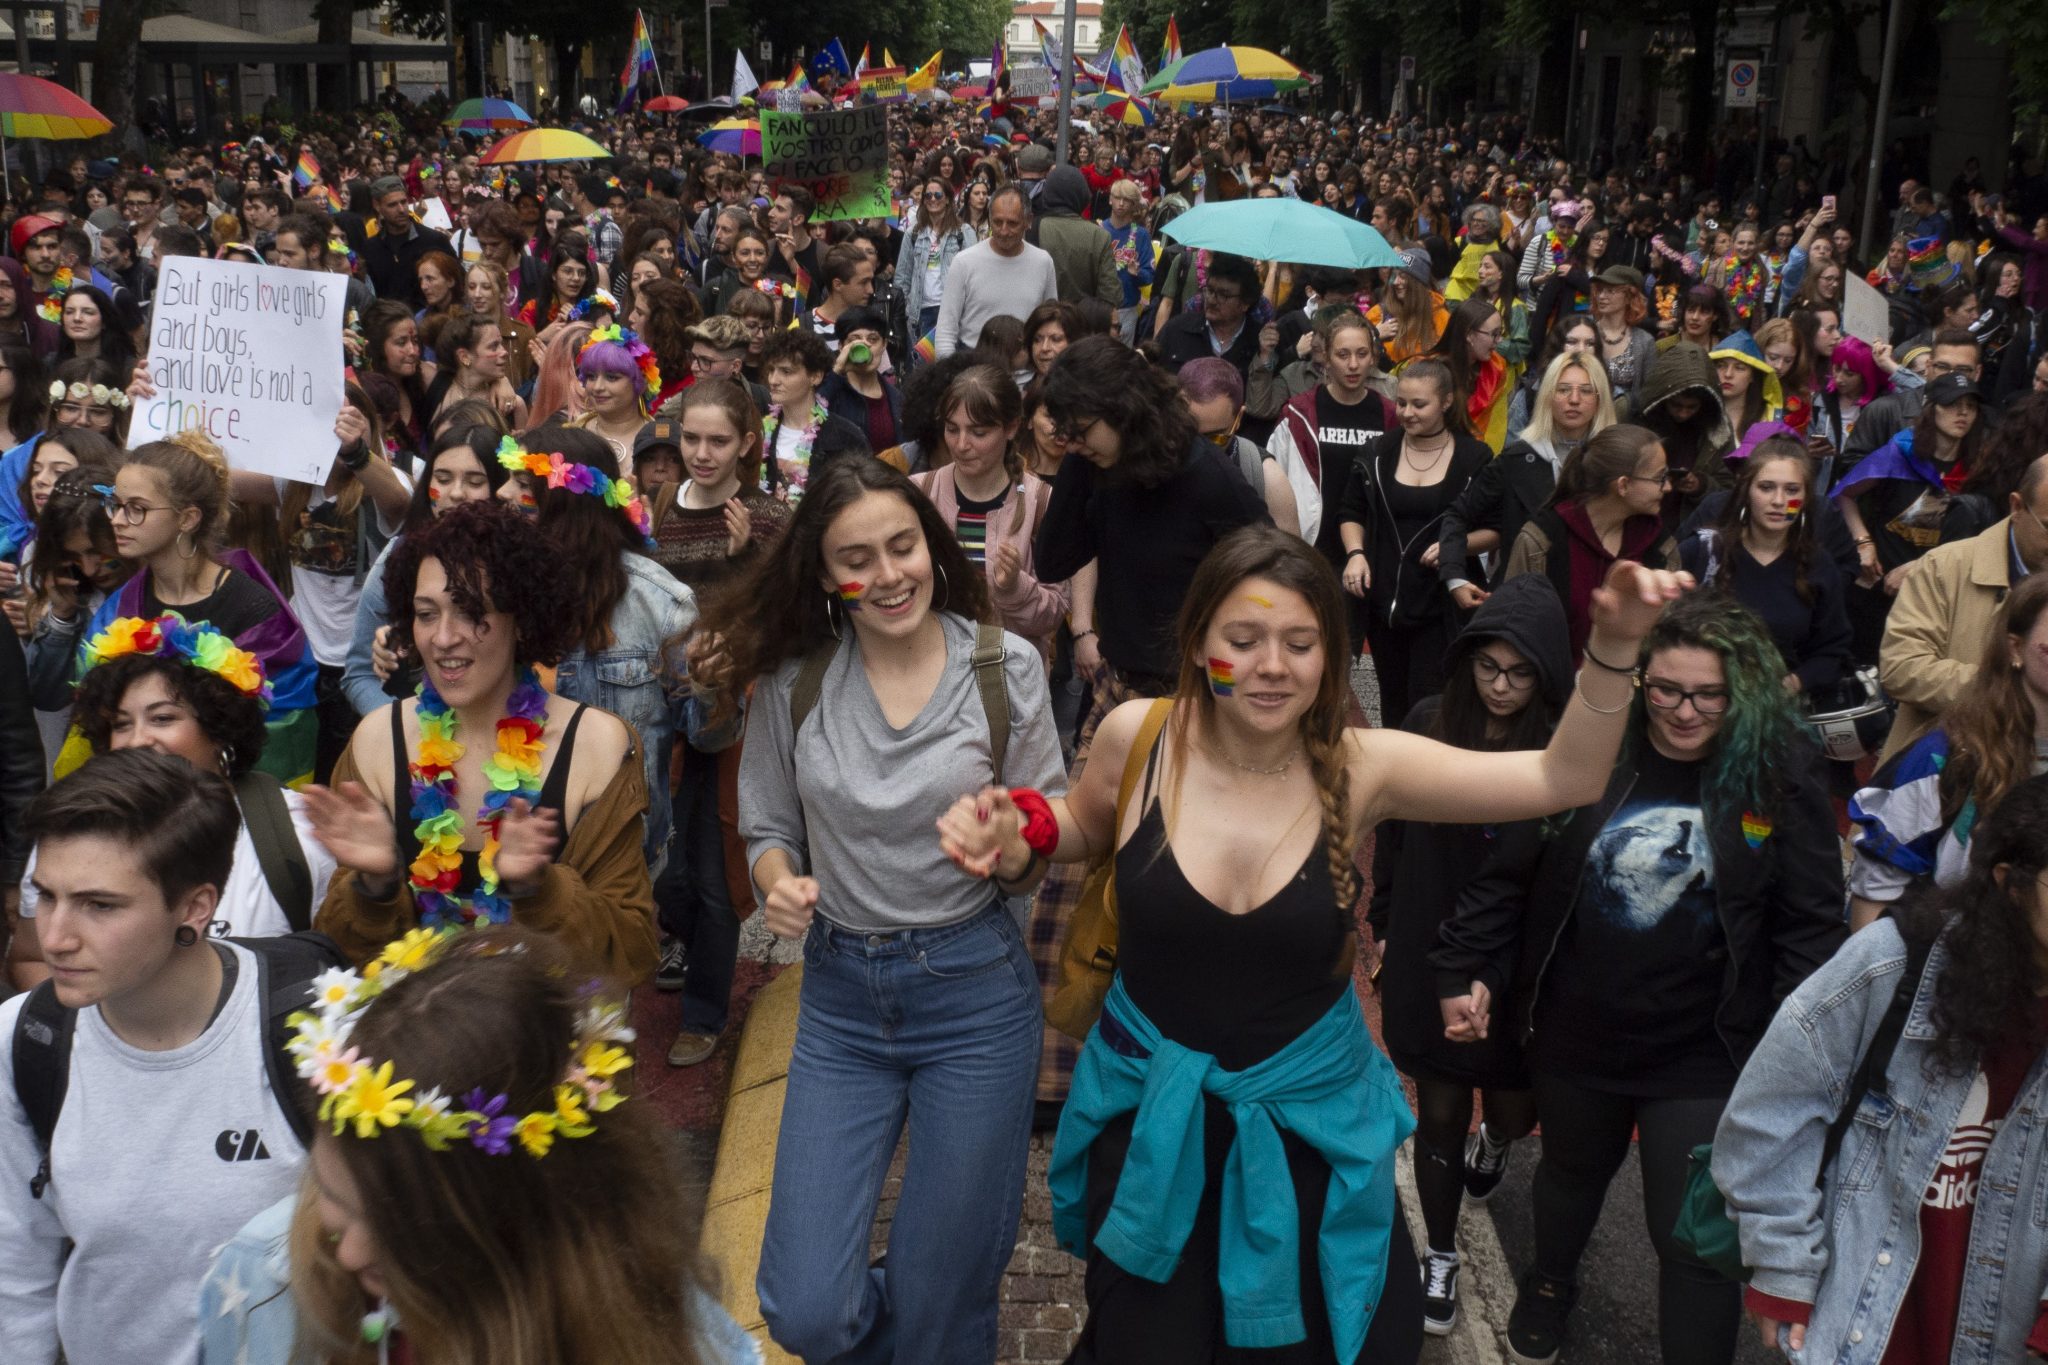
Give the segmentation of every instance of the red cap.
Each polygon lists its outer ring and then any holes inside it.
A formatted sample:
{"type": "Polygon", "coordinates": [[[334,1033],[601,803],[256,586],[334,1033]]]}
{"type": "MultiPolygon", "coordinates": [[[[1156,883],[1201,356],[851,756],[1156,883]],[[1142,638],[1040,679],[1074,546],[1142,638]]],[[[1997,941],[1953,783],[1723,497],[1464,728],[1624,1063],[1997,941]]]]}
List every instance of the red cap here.
{"type": "Polygon", "coordinates": [[[20,258],[28,242],[41,233],[61,230],[63,224],[57,219],[43,215],[29,215],[18,220],[12,228],[11,241],[13,255],[20,258]]]}

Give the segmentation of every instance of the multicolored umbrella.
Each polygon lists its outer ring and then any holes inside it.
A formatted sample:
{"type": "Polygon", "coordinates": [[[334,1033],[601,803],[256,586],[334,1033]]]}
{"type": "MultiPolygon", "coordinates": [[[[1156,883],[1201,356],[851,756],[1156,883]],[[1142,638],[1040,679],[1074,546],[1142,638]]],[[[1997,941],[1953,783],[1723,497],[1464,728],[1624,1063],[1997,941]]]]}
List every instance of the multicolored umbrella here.
{"type": "Polygon", "coordinates": [[[1123,84],[1121,75],[1113,62],[1106,73],[1106,89],[1094,99],[1095,107],[1102,111],[1110,121],[1130,126],[1148,126],[1154,122],[1156,115],[1147,102],[1130,95],[1123,84]]]}
{"type": "Polygon", "coordinates": [[[537,121],[515,102],[496,98],[473,98],[461,101],[443,122],[464,131],[509,131],[532,127],[537,121]]]}
{"type": "Polygon", "coordinates": [[[63,140],[93,138],[110,132],[113,126],[110,120],[70,90],[52,81],[24,74],[0,73],[0,137],[63,140]]]}
{"type": "Polygon", "coordinates": [[[717,123],[696,138],[700,145],[713,152],[746,156],[761,156],[760,127],[758,120],[735,118],[728,118],[717,123]]]}
{"type": "Polygon", "coordinates": [[[609,159],[612,154],[601,145],[588,137],[570,130],[555,128],[537,128],[512,135],[500,141],[480,158],[481,163],[494,165],[577,160],[609,159]]]}
{"type": "Polygon", "coordinates": [[[1164,68],[1144,84],[1143,93],[1177,103],[1238,102],[1262,100],[1309,85],[1312,79],[1296,65],[1262,48],[1226,45],[1198,52],[1164,68]]]}

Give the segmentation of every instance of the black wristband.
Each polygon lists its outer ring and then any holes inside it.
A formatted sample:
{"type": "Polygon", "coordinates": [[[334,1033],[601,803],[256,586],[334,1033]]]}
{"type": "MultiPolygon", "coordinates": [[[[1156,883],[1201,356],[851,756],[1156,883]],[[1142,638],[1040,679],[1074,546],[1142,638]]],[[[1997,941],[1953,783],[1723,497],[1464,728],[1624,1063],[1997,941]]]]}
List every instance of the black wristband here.
{"type": "Polygon", "coordinates": [[[367,466],[370,458],[370,452],[366,443],[358,441],[349,448],[340,452],[339,457],[341,463],[352,472],[359,472],[367,466]]]}
{"type": "Polygon", "coordinates": [[[1588,647],[1583,652],[1583,659],[1606,671],[1626,676],[1633,676],[1637,670],[1633,667],[1618,667],[1604,661],[1593,655],[1588,647]]]}
{"type": "Polygon", "coordinates": [[[1351,557],[1358,556],[1364,556],[1368,553],[1362,548],[1355,548],[1348,551],[1346,557],[1347,562],[1351,557]]]}

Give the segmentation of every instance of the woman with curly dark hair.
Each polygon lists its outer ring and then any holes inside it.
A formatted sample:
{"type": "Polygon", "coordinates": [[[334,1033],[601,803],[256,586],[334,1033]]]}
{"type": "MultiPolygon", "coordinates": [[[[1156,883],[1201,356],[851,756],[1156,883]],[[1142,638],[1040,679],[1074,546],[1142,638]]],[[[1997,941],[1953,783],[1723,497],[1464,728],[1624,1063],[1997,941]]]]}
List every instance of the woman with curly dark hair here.
{"type": "Polygon", "coordinates": [[[947,860],[933,825],[960,798],[992,783],[1062,790],[1065,779],[1043,665],[1028,642],[995,629],[987,586],[936,509],[904,475],[874,459],[846,457],[818,469],[782,538],[732,590],[712,598],[700,634],[724,642],[717,656],[699,661],[693,680],[730,699],[754,683],[740,777],[740,826],[768,929],[803,943],[807,965],[757,1289],[774,1340],[803,1360],[861,1359],[890,1339],[916,1343],[920,1359],[963,1361],[995,1358],[997,1294],[1020,1214],[1042,1019],[1038,981],[1009,904],[1035,889],[1039,864],[1010,863],[996,880],[947,860]],[[907,1170],[885,1270],[869,1270],[867,1244],[881,1182],[906,1124],[920,1155],[907,1170]]]}
{"type": "Polygon", "coordinates": [[[341,866],[314,923],[360,963],[414,927],[515,921],[560,941],[585,968],[628,985],[644,980],[656,961],[651,888],[643,841],[647,781],[633,734],[618,718],[543,690],[536,669],[557,663],[574,640],[576,612],[558,550],[533,522],[497,499],[463,504],[402,538],[384,571],[394,633],[424,670],[418,695],[366,716],[337,765],[332,786],[306,789],[315,833],[341,866]]]}
{"type": "Polygon", "coordinates": [[[669,277],[646,282],[634,290],[628,314],[628,325],[642,337],[653,352],[664,382],[659,392],[647,394],[647,410],[653,413],[691,383],[689,329],[697,324],[702,315],[696,296],[683,283],[669,277]]]}
{"type": "MultiPolygon", "coordinates": [[[[264,751],[269,688],[261,663],[206,624],[168,613],[154,619],[119,618],[88,640],[82,656],[86,668],[74,697],[73,718],[95,756],[124,749],[153,749],[230,780],[242,814],[233,863],[208,932],[214,936],[261,937],[306,928],[335,871],[334,857],[315,839],[305,799],[254,767],[264,751]]],[[[37,899],[31,878],[24,882],[23,917],[34,917],[37,899]]]]}
{"type": "MultiPolygon", "coordinates": [[[[1856,934],[1787,999],[1750,1059],[1715,1135],[1712,1170],[1739,1232],[1744,1263],[1752,1268],[1745,1305],[1765,1344],[1807,1360],[1945,1360],[1966,1341],[1982,1360],[2039,1359],[2048,1327],[2038,1288],[2048,1280],[2048,1237],[2037,1218],[2044,1152],[2038,1116],[2048,1078],[2040,1060],[2048,1035],[2048,778],[2033,776],[2010,787],[1976,827],[1962,879],[1944,889],[1919,888],[1884,919],[1856,934]]],[[[2039,649],[2029,644],[2023,670],[2041,672],[2039,649]]]]}

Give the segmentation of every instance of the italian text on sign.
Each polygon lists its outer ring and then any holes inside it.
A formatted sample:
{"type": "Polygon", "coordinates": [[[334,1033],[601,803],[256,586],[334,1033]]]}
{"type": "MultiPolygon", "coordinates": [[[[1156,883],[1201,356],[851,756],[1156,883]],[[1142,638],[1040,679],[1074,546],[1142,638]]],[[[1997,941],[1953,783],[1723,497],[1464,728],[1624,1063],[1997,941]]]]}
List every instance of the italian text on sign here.
{"type": "Polygon", "coordinates": [[[764,110],[761,116],[763,161],[766,174],[779,184],[800,183],[810,190],[817,202],[813,222],[887,217],[890,212],[887,107],[880,106],[856,107],[836,111],[794,114],[764,110]]]}

